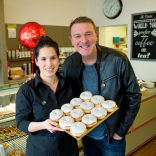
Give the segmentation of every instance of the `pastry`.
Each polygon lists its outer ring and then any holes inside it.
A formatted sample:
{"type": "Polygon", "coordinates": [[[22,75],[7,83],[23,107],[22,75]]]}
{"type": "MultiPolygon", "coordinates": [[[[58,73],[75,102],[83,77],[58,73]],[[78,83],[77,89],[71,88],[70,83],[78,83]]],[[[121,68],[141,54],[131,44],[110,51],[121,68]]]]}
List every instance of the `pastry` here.
{"type": "Polygon", "coordinates": [[[99,95],[95,95],[91,98],[91,102],[94,103],[95,108],[97,106],[102,106],[103,100],[104,102],[104,97],[99,95]]]}
{"type": "Polygon", "coordinates": [[[92,109],[91,114],[92,114],[98,119],[103,119],[107,114],[107,110],[105,108],[98,106],[96,107],[95,107],[92,109]]]}
{"type": "Polygon", "coordinates": [[[70,130],[71,134],[78,137],[82,136],[85,132],[86,134],[87,128],[86,130],[86,125],[84,123],[80,122],[76,122],[72,124],[70,130]]]}
{"type": "Polygon", "coordinates": [[[92,93],[88,91],[84,91],[86,92],[82,92],[80,95],[80,99],[81,98],[83,102],[90,102],[91,101],[92,93]]]}
{"type": "Polygon", "coordinates": [[[61,106],[61,110],[65,113],[65,115],[69,116],[71,111],[72,111],[73,107],[73,105],[68,103],[66,104],[65,104],[61,106]]]}
{"type": "Polygon", "coordinates": [[[57,109],[53,110],[50,114],[50,119],[55,122],[60,122],[58,121],[62,118],[61,117],[65,116],[64,115],[63,111],[59,109],[57,109]]]}
{"type": "Polygon", "coordinates": [[[109,112],[113,112],[117,107],[117,106],[115,102],[111,100],[107,100],[103,102],[102,106],[109,112]]]}
{"type": "Polygon", "coordinates": [[[75,121],[81,121],[84,114],[83,110],[81,109],[73,109],[71,112],[71,117],[74,118],[75,121]]]}
{"type": "Polygon", "coordinates": [[[82,117],[82,121],[86,126],[87,127],[92,127],[96,125],[97,123],[97,119],[94,115],[90,114],[87,114],[82,117]]]}
{"type": "Polygon", "coordinates": [[[91,102],[82,102],[80,106],[81,109],[86,113],[91,113],[91,111],[94,106],[95,105],[91,102]]]}
{"type": "Polygon", "coordinates": [[[59,120],[59,124],[61,128],[66,130],[70,130],[71,125],[74,123],[74,119],[70,116],[65,116],[63,117],[59,120]]]}
{"type": "Polygon", "coordinates": [[[74,98],[70,101],[70,105],[71,103],[73,105],[75,109],[78,108],[80,108],[80,103],[81,105],[82,101],[80,98],[74,98]]]}

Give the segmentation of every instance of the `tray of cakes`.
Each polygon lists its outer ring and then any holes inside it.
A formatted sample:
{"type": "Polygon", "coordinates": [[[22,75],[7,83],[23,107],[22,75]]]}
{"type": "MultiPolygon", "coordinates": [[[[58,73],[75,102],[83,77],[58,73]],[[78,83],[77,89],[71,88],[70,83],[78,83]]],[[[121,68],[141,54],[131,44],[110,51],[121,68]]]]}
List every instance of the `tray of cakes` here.
{"type": "Polygon", "coordinates": [[[5,107],[1,108],[0,109],[0,119],[7,117],[9,117],[15,115],[15,103],[11,103],[5,107]]]}
{"type": "Polygon", "coordinates": [[[76,139],[79,140],[82,138],[110,116],[116,111],[118,110],[118,107],[114,101],[110,100],[105,100],[103,96],[98,95],[94,95],[94,97],[90,92],[86,91],[81,93],[79,98],[75,98],[71,99],[70,103],[65,103],[67,104],[62,105],[61,109],[56,109],[51,112],[49,116],[50,120],[51,120],[58,123],[58,127],[62,129],[67,133],[76,139]]]}
{"type": "Polygon", "coordinates": [[[17,137],[24,135],[25,133],[21,131],[17,128],[16,124],[8,127],[0,128],[0,143],[2,143],[9,140],[14,138],[17,137]]]}

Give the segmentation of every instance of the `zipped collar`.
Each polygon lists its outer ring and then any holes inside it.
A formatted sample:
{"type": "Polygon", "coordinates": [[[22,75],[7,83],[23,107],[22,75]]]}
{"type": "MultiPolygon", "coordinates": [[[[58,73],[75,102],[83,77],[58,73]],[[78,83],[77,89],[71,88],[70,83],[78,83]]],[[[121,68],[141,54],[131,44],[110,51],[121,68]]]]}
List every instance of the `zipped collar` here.
{"type": "Polygon", "coordinates": [[[100,65],[102,56],[100,55],[102,55],[101,52],[101,47],[98,46],[100,45],[96,45],[97,51],[97,58],[96,63],[100,65]]]}

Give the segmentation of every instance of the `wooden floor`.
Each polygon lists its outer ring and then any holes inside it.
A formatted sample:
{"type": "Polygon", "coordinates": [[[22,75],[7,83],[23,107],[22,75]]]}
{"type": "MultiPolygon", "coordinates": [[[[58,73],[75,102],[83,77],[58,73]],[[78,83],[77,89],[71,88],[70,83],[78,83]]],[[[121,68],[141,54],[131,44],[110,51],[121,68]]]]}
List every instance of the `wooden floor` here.
{"type": "Polygon", "coordinates": [[[131,156],[156,156],[156,137],[154,138],[149,142],[147,143],[139,149],[130,155],[131,156]]]}

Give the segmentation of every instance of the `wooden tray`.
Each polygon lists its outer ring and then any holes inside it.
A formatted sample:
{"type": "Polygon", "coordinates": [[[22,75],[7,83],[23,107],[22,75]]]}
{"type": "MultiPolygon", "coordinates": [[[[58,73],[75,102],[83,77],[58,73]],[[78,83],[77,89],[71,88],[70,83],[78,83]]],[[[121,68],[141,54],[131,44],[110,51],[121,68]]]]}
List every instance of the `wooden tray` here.
{"type": "MultiPolygon", "coordinates": [[[[105,118],[103,119],[99,119],[97,120],[97,124],[94,126],[90,128],[87,128],[86,134],[85,132],[82,136],[78,137],[75,136],[71,134],[72,133],[68,130],[63,129],[64,131],[73,137],[77,140],[80,140],[82,138],[91,131],[95,128],[101,123],[105,120],[120,108],[117,107],[113,112],[107,112],[107,114],[105,118]]],[[[58,127],[60,128],[59,124],[58,127]]],[[[61,129],[62,129],[62,128],[61,127],[61,129]]]]}

